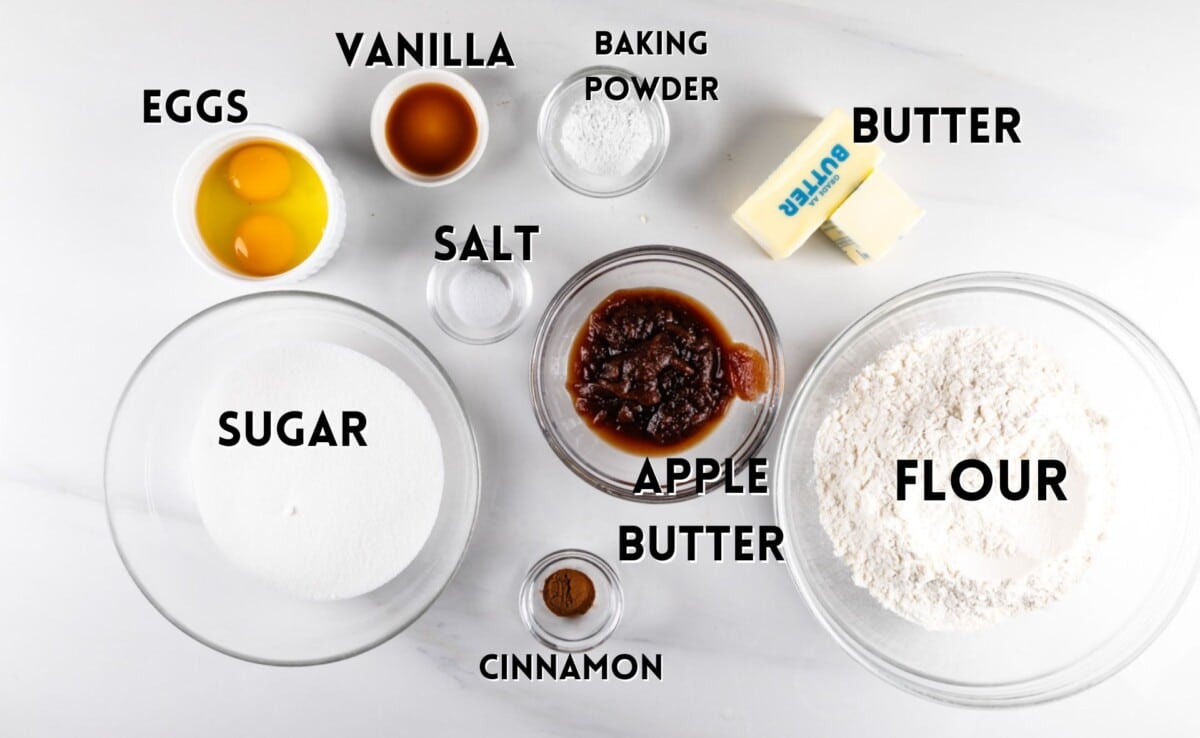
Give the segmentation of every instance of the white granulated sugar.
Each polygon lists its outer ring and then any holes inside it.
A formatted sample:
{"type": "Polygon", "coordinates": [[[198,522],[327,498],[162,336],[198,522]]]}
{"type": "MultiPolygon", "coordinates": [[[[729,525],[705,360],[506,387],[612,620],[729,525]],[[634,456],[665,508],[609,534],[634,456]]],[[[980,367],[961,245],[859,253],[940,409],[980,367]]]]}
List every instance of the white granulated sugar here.
{"type": "Polygon", "coordinates": [[[581,100],[572,104],[563,121],[561,132],[561,144],[568,157],[580,168],[594,175],[623,177],[631,173],[643,159],[650,148],[653,138],[650,120],[640,105],[632,100],[614,101],[605,97],[595,97],[589,100],[581,100]]]}
{"type": "Polygon", "coordinates": [[[512,291],[502,276],[485,267],[470,265],[454,276],[449,286],[449,300],[456,315],[473,327],[486,328],[496,326],[505,318],[511,307],[513,298],[512,291]]]}
{"type": "MultiPolygon", "coordinates": [[[[930,331],[894,346],[861,371],[819,429],[814,455],[822,524],[857,585],[864,587],[886,608],[930,630],[974,630],[1047,605],[1061,598],[1088,568],[1110,518],[1114,495],[1106,420],[1089,406],[1079,387],[1037,342],[1003,329],[972,327],[930,331]],[[1036,499],[1036,475],[1025,500],[1008,501],[995,489],[979,502],[962,501],[949,490],[952,465],[965,459],[984,460],[995,473],[999,460],[1057,459],[1066,463],[1065,501],[1036,499]],[[909,488],[906,501],[897,501],[897,459],[935,460],[933,489],[947,492],[946,501],[923,501],[923,479],[909,488]]],[[[982,478],[972,471],[963,476],[964,488],[978,490],[982,478]]],[[[1009,473],[1013,488],[1019,480],[1009,473]]]]}
{"type": "MultiPolygon", "coordinates": [[[[345,599],[372,591],[391,580],[414,560],[430,536],[440,506],[444,475],[442,449],[436,427],[423,402],[403,380],[376,361],[348,348],[328,343],[306,342],[276,345],[251,354],[216,380],[198,419],[190,455],[191,475],[200,516],[217,547],[235,566],[294,596],[317,600],[345,599]],[[320,412],[324,410],[339,444],[342,440],[342,410],[365,413],[364,446],[289,446],[274,437],[274,424],[289,409],[303,412],[303,422],[288,423],[289,434],[303,427],[307,443],[320,412]],[[272,410],[272,441],[257,448],[246,442],[243,410],[272,410]],[[217,425],[222,412],[237,410],[241,443],[222,447],[217,439],[230,436],[217,425]]],[[[263,435],[262,412],[255,412],[254,436],[263,435]]]]}

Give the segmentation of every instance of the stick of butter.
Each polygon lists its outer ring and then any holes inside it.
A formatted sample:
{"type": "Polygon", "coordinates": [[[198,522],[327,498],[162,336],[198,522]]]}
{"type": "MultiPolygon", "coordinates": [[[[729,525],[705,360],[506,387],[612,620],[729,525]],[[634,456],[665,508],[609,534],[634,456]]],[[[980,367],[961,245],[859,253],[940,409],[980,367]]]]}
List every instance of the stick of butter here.
{"type": "Polygon", "coordinates": [[[785,258],[797,250],[859,185],[883,158],[882,150],[872,144],[854,144],[851,120],[843,110],[834,110],[785,160],[733,214],[734,221],[763,247],[773,259],[785,258]]]}
{"type": "Polygon", "coordinates": [[[856,264],[862,265],[881,258],[895,241],[900,240],[926,212],[914,203],[895,181],[880,171],[874,171],[833,213],[821,229],[856,264]]]}

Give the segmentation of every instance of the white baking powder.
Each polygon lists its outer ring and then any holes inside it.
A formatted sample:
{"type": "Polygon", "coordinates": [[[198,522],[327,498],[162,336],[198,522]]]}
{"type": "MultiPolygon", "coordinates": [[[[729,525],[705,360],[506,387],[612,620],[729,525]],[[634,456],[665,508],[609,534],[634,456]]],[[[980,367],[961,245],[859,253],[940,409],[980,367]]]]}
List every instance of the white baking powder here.
{"type": "Polygon", "coordinates": [[[435,424],[421,400],[404,381],[376,361],[348,348],[328,343],[306,342],[277,345],[249,355],[218,379],[203,405],[193,438],[190,472],[199,513],[213,541],[235,566],[294,596],[319,600],[343,599],[370,592],[391,580],[415,559],[432,531],[440,505],[444,475],[442,449],[435,424]],[[318,415],[324,410],[339,445],[287,446],[276,437],[258,448],[245,441],[244,410],[256,411],[254,436],[262,437],[262,410],[272,410],[272,427],[283,411],[302,411],[302,422],[291,421],[285,430],[293,436],[301,427],[310,441],[318,415]],[[342,411],[361,411],[367,420],[361,436],[367,445],[342,444],[342,411]],[[217,440],[231,436],[217,423],[223,412],[237,411],[241,440],[236,445],[222,446],[217,440]]]}
{"type": "MultiPolygon", "coordinates": [[[[890,610],[931,630],[973,630],[1057,601],[1084,574],[1110,518],[1113,490],[1105,419],[1090,407],[1078,386],[1037,342],[998,328],[961,328],[928,332],[887,350],[853,379],[847,392],[820,426],[814,452],[821,520],[837,554],[848,564],[854,581],[890,610]],[[1036,499],[1035,493],[1017,502],[1004,499],[997,489],[980,501],[964,501],[949,491],[952,465],[967,458],[985,461],[996,475],[999,460],[1057,459],[1066,463],[1065,501],[1036,499]],[[897,459],[935,460],[933,489],[948,492],[945,501],[924,501],[922,480],[909,490],[905,501],[897,501],[897,459]]],[[[979,489],[982,477],[970,471],[963,479],[966,489],[979,489]]],[[[1015,462],[1009,479],[1016,487],[1015,462]]]]}
{"type": "Polygon", "coordinates": [[[638,103],[631,100],[615,101],[599,96],[573,103],[563,121],[561,132],[561,144],[568,157],[580,168],[594,175],[623,177],[631,173],[645,157],[653,141],[650,119],[638,103]]]}

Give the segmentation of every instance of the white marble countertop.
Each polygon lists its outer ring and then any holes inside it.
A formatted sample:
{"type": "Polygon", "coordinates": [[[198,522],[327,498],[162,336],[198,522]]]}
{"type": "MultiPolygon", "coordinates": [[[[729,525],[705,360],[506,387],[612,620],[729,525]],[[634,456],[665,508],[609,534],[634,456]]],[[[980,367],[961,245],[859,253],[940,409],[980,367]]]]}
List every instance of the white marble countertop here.
{"type": "Polygon", "coordinates": [[[531,561],[557,546],[582,546],[614,559],[619,522],[769,522],[770,500],[716,496],[668,507],[632,506],[587,488],[556,460],[538,433],[524,388],[535,318],[500,345],[466,348],[441,333],[425,311],[423,288],[438,223],[540,223],[544,229],[532,264],[535,316],[566,277],[603,252],[638,243],[678,243],[716,255],[749,279],[773,312],[785,340],[789,395],[815,354],[848,322],[886,297],[928,279],[978,268],[1029,271],[1069,281],[1106,298],[1156,338],[1194,387],[1200,386],[1196,236],[1200,218],[1192,126],[1200,114],[1191,74],[1199,67],[1197,5],[1181,2],[846,2],[755,5],[690,2],[323,2],[24,2],[6,4],[0,67],[0,728],[6,736],[517,735],[1195,735],[1200,729],[1193,693],[1200,680],[1200,597],[1193,597],[1156,644],[1121,674],[1087,692],[1052,705],[1002,712],[955,709],[908,696],[868,674],[841,651],[811,616],[783,566],[672,562],[622,566],[630,608],[609,650],[661,650],[666,672],[662,683],[492,683],[477,674],[482,653],[533,649],[515,609],[517,587],[531,561]],[[246,291],[200,270],[179,245],[171,220],[171,192],[177,168],[210,125],[142,125],[142,88],[245,87],[252,120],[279,124],[310,138],[339,174],[350,208],[344,247],[325,270],[301,287],[349,297],[388,314],[415,334],[448,368],[477,427],[485,473],[481,515],[463,567],[442,598],[414,627],[370,653],[333,665],[296,669],[261,667],[221,656],[178,632],[143,599],[121,566],[106,528],[101,489],[105,434],[119,393],[138,361],[169,329],[204,307],[246,291]],[[888,168],[930,214],[882,265],[856,269],[830,245],[816,240],[789,261],[773,264],[728,220],[731,210],[820,115],[834,106],[1011,105],[1021,109],[1021,146],[889,145],[888,168]],[[612,201],[586,200],[555,183],[539,161],[534,134],[540,99],[557,80],[592,62],[590,35],[597,28],[705,29],[711,38],[708,57],[620,60],[645,73],[717,74],[720,103],[669,105],[674,137],[665,167],[646,189],[612,201]],[[403,30],[504,32],[518,67],[470,74],[489,106],[493,138],[479,169],[453,187],[425,192],[393,180],[375,161],[366,130],[368,110],[392,70],[345,68],[333,32],[403,30]]]}

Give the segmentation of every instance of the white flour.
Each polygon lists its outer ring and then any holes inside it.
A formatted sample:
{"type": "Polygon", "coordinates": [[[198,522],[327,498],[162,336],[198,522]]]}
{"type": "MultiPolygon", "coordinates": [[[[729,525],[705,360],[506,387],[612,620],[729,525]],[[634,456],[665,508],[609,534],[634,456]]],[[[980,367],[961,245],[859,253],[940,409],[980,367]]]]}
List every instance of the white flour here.
{"type": "MultiPolygon", "coordinates": [[[[1061,597],[1085,573],[1110,517],[1113,493],[1105,420],[1089,407],[1078,386],[1038,343],[1000,328],[962,328],[929,332],[888,349],[853,379],[847,393],[820,426],[814,452],[821,520],[838,555],[849,565],[855,584],[866,588],[884,607],[931,630],[972,630],[1048,605],[1061,597]],[[1031,482],[1031,495],[1017,502],[1003,499],[997,486],[981,502],[962,501],[949,490],[951,466],[965,459],[985,460],[995,475],[1000,459],[1058,459],[1066,463],[1065,501],[1036,499],[1036,475],[1031,482]],[[933,489],[947,492],[946,501],[924,501],[920,471],[904,502],[897,501],[897,459],[932,459],[935,463],[933,489]]],[[[967,490],[979,489],[981,476],[972,471],[962,477],[967,490]]]]}
{"type": "MultiPolygon", "coordinates": [[[[386,367],[361,354],[338,345],[314,342],[279,345],[250,355],[217,380],[198,418],[191,454],[191,475],[199,512],[212,539],[232,563],[260,579],[298,597],[322,600],[352,598],[382,586],[413,561],[430,535],[440,506],[444,474],[441,441],[428,411],[410,387],[386,367]],[[317,417],[324,410],[339,444],[343,440],[341,419],[343,410],[359,410],[367,416],[362,435],[367,445],[325,446],[287,446],[274,437],[267,444],[255,447],[246,442],[243,410],[272,410],[272,425],[285,410],[303,411],[303,423],[288,423],[289,434],[302,427],[310,440],[317,417]],[[241,443],[222,447],[217,439],[230,436],[217,425],[222,412],[237,410],[241,443]]],[[[262,436],[262,413],[255,414],[254,437],[262,436]]]]}
{"type": "Polygon", "coordinates": [[[574,103],[567,112],[561,129],[561,144],[568,157],[583,170],[595,175],[620,177],[630,174],[644,158],[653,140],[650,120],[639,104],[631,100],[614,101],[604,97],[594,97],[589,100],[581,100],[574,103]]]}

